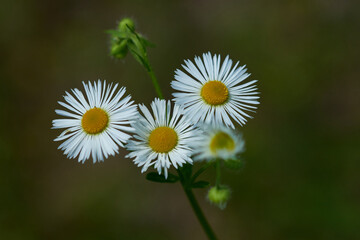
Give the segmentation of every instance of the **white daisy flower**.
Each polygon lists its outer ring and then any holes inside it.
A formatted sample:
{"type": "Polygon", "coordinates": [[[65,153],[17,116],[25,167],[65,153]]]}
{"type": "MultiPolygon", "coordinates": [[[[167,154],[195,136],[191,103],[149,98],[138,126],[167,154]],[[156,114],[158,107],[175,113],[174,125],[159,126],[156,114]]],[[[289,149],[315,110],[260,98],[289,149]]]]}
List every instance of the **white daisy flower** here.
{"type": "Polygon", "coordinates": [[[209,161],[217,159],[221,159],[226,160],[231,159],[235,159],[238,154],[243,152],[245,144],[241,134],[235,131],[224,126],[216,127],[207,124],[204,128],[204,133],[200,135],[200,140],[194,143],[194,160],[198,161],[205,160],[209,161]]]}
{"type": "Polygon", "coordinates": [[[184,114],[188,116],[194,123],[202,122],[209,123],[216,125],[223,124],[234,128],[233,120],[243,126],[246,122],[246,118],[252,118],[245,111],[254,111],[257,107],[253,106],[260,103],[256,100],[259,98],[256,85],[254,84],[258,80],[253,80],[249,82],[241,84],[250,74],[246,72],[245,65],[238,68],[239,61],[232,68],[232,61],[227,55],[221,66],[220,55],[211,56],[210,52],[203,54],[203,60],[199,57],[195,57],[195,64],[189,60],[185,60],[185,65],[181,66],[188,72],[186,73],[178,69],[175,72],[175,80],[171,82],[172,88],[180,92],[173,93],[174,101],[179,105],[184,107],[184,114]]]}
{"type": "Polygon", "coordinates": [[[138,114],[136,105],[131,100],[131,96],[129,95],[123,98],[126,90],[123,86],[116,92],[118,84],[107,84],[100,81],[92,83],[89,80],[88,84],[83,82],[86,94],[86,99],[81,91],[75,88],[71,90],[73,95],[67,92],[64,98],[66,102],[57,102],[68,110],[54,110],[57,114],[67,118],[53,120],[53,129],[66,129],[53,141],[61,141],[65,140],[59,147],[70,159],[78,157],[78,161],[84,163],[91,156],[94,163],[98,161],[102,161],[110,155],[114,155],[119,151],[119,146],[124,147],[124,145],[131,136],[124,132],[133,132],[134,130],[129,124],[136,120],[138,114]]]}
{"type": "Polygon", "coordinates": [[[138,120],[130,125],[136,130],[134,140],[129,140],[129,142],[126,146],[130,153],[126,156],[134,159],[134,163],[139,166],[143,166],[141,172],[145,172],[150,166],[154,165],[160,175],[163,168],[166,179],[168,175],[168,169],[172,164],[176,169],[179,165],[180,167],[185,163],[192,163],[190,156],[193,150],[189,147],[197,140],[198,131],[200,131],[182,116],[182,110],[176,103],[171,113],[171,101],[156,99],[151,103],[152,115],[145,105],[138,105],[143,114],[139,118],[138,120]]]}

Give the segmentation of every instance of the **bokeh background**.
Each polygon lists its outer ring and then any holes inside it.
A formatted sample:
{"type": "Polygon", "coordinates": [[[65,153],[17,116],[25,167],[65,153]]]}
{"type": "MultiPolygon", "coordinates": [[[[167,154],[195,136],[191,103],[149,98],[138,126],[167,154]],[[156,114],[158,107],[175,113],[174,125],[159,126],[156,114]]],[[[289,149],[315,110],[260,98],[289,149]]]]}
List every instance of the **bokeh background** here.
{"type": "MultiPolygon", "coordinates": [[[[115,27],[122,17],[133,17],[137,24],[137,29],[158,46],[149,50],[149,56],[167,98],[171,97],[170,81],[183,60],[209,51],[226,55],[247,65],[252,79],[258,79],[262,102],[254,119],[241,129],[246,140],[247,151],[243,156],[245,167],[239,172],[223,171],[223,182],[233,188],[232,200],[223,212],[205,200],[206,190],[197,190],[196,194],[210,222],[220,239],[277,239],[360,239],[360,70],[359,66],[360,22],[358,1],[324,0],[298,1],[212,1],[147,1],[83,0],[77,1],[17,0],[7,1],[1,0],[0,17],[0,72],[1,76],[0,95],[0,156],[0,239],[175,239],[206,239],[179,184],[160,184],[148,182],[131,160],[124,158],[124,151],[102,163],[93,164],[89,161],[84,164],[66,159],[53,140],[60,132],[51,129],[51,120],[57,117],[54,112],[65,91],[76,87],[82,89],[81,81],[103,79],[125,85],[136,102],[149,104],[156,94],[146,73],[129,55],[123,62],[109,57],[109,38],[104,31],[115,27]]],[[[210,171],[204,178],[213,182],[214,173],[210,171]]]]}

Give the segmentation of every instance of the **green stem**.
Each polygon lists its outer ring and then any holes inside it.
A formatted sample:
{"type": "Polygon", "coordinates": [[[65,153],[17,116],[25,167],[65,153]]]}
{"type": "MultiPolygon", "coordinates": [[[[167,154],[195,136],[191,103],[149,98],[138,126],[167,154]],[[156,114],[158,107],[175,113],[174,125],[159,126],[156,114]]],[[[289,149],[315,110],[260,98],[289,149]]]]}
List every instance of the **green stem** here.
{"type": "Polygon", "coordinates": [[[215,167],[216,169],[216,180],[215,184],[217,188],[220,186],[221,173],[220,164],[220,160],[218,159],[217,158],[215,167]]]}
{"type": "Polygon", "coordinates": [[[217,239],[214,232],[209,224],[200,207],[195,197],[191,188],[192,187],[188,185],[188,180],[183,177],[180,170],[178,170],[178,173],[180,177],[181,183],[186,195],[197,218],[206,234],[209,240],[215,240],[217,239]]]}
{"type": "Polygon", "coordinates": [[[163,95],[159,84],[152,68],[150,66],[148,72],[148,73],[150,77],[152,80],[152,82],[154,86],[155,90],[157,94],[160,99],[163,99],[163,95]]]}
{"type": "Polygon", "coordinates": [[[207,163],[200,168],[193,176],[191,181],[192,183],[195,182],[196,178],[202,173],[209,167],[214,164],[214,161],[211,161],[207,163]]]}

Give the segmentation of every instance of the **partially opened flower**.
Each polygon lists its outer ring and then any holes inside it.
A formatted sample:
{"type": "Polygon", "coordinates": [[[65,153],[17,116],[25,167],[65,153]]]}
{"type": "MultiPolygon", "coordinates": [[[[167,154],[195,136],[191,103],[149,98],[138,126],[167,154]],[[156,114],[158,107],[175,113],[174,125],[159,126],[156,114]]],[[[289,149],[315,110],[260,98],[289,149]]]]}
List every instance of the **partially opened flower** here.
{"type": "Polygon", "coordinates": [[[245,112],[257,109],[255,105],[260,103],[256,100],[259,98],[256,85],[254,83],[258,80],[253,80],[246,83],[242,83],[250,74],[246,73],[245,65],[238,68],[239,61],[232,68],[232,60],[227,56],[221,65],[219,54],[212,57],[210,53],[205,53],[202,60],[200,57],[195,57],[195,64],[189,60],[185,60],[185,65],[181,65],[188,72],[186,73],[178,69],[175,72],[175,80],[171,82],[171,86],[179,92],[173,93],[174,99],[177,104],[184,107],[185,111],[184,114],[191,118],[194,123],[202,122],[209,123],[216,125],[224,124],[233,128],[235,127],[232,121],[233,120],[243,126],[246,122],[246,118],[252,118],[245,112]]]}
{"type": "Polygon", "coordinates": [[[206,160],[208,161],[218,159],[228,160],[229,159],[236,159],[238,154],[244,151],[244,147],[245,143],[243,139],[241,134],[234,130],[227,128],[223,126],[216,127],[209,125],[203,127],[204,129],[203,134],[199,134],[200,140],[194,143],[194,150],[195,160],[206,160]]]}
{"type": "Polygon", "coordinates": [[[57,102],[68,110],[54,110],[57,114],[67,118],[53,120],[53,129],[65,129],[54,141],[64,141],[59,147],[70,159],[78,157],[78,162],[84,162],[91,157],[94,163],[98,161],[102,161],[110,155],[114,155],[119,151],[119,146],[123,147],[124,145],[131,136],[127,132],[133,132],[133,128],[129,125],[137,119],[137,108],[131,99],[130,95],[124,97],[126,89],[122,87],[117,91],[118,84],[108,84],[99,81],[92,84],[89,80],[88,84],[83,82],[86,94],[86,96],[76,88],[71,90],[72,94],[68,93],[64,96],[65,102],[57,102]]]}
{"type": "Polygon", "coordinates": [[[197,140],[198,132],[199,130],[193,126],[190,122],[182,116],[182,110],[176,103],[171,112],[171,102],[163,100],[156,99],[151,103],[152,115],[145,105],[138,105],[143,114],[139,117],[138,121],[131,124],[134,129],[136,129],[135,136],[135,140],[131,139],[127,145],[127,149],[131,151],[126,157],[134,158],[134,163],[142,167],[142,172],[145,172],[150,166],[154,165],[160,175],[163,169],[166,179],[168,174],[168,169],[172,165],[176,168],[183,165],[185,163],[192,163],[190,156],[192,153],[191,145],[197,140]]]}

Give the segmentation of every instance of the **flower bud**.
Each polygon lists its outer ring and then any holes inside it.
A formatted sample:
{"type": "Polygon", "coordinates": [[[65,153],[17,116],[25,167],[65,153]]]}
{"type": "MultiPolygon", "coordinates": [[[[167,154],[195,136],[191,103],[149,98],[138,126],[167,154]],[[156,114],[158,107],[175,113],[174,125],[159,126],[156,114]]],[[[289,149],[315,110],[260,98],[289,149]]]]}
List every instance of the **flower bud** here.
{"type": "Polygon", "coordinates": [[[209,201],[220,208],[220,209],[224,209],[230,197],[231,192],[229,187],[225,186],[217,186],[219,187],[213,186],[209,191],[207,197],[209,201]]]}
{"type": "Polygon", "coordinates": [[[112,44],[110,55],[116,58],[120,59],[124,58],[127,54],[128,50],[127,44],[127,40],[123,40],[119,43],[115,42],[112,44]]]}
{"type": "Polygon", "coordinates": [[[121,20],[118,26],[118,28],[121,32],[128,31],[129,31],[129,27],[131,30],[135,30],[135,25],[133,21],[129,18],[125,18],[121,20]]]}

